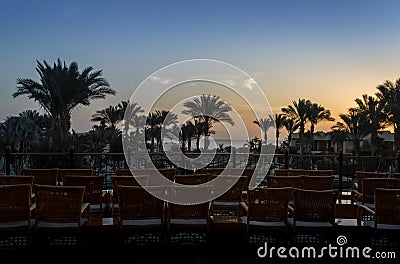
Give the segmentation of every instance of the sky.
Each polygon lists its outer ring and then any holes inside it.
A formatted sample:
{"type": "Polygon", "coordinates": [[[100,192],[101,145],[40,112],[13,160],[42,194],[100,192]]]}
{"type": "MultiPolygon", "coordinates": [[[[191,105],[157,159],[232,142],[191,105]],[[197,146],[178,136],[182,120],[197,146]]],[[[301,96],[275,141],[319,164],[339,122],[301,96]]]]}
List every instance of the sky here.
{"type": "MultiPolygon", "coordinates": [[[[24,96],[13,98],[12,94],[17,90],[16,78],[39,79],[35,69],[37,60],[52,63],[59,58],[68,64],[75,60],[81,69],[91,66],[96,70],[102,70],[103,74],[117,94],[102,100],[93,101],[89,107],[80,107],[73,112],[72,128],[77,131],[87,131],[95,124],[89,120],[95,111],[129,99],[136,87],[150,75],[165,66],[184,60],[203,58],[226,62],[244,71],[254,79],[265,94],[274,113],[279,113],[281,108],[302,97],[322,105],[331,111],[334,117],[355,105],[354,99],[366,94],[375,94],[377,85],[387,80],[394,81],[400,77],[400,17],[398,13],[400,1],[363,1],[359,0],[335,1],[207,1],[173,1],[94,1],[2,0],[0,11],[0,121],[11,115],[16,115],[26,109],[39,109],[38,104],[24,96]]],[[[327,130],[335,123],[327,122],[317,125],[316,130],[327,130]]]]}

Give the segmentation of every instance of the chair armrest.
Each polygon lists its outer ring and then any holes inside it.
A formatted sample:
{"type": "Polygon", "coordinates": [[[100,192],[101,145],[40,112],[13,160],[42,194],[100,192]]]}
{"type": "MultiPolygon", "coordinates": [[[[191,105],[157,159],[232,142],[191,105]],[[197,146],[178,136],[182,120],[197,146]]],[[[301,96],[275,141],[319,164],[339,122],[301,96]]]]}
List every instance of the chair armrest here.
{"type": "Polygon", "coordinates": [[[248,205],[244,202],[240,202],[240,206],[243,208],[246,213],[247,216],[248,210],[248,205]]]}
{"type": "Polygon", "coordinates": [[[361,221],[363,213],[364,212],[366,212],[372,215],[375,215],[375,211],[374,211],[366,206],[364,205],[359,205],[357,209],[357,225],[360,226],[361,226],[361,221]]]}
{"type": "Polygon", "coordinates": [[[30,211],[32,211],[36,209],[36,203],[33,203],[30,207],[30,211]]]}
{"type": "Polygon", "coordinates": [[[290,205],[288,205],[288,210],[290,214],[293,214],[294,210],[294,208],[290,205]]]}
{"type": "Polygon", "coordinates": [[[361,199],[362,199],[363,195],[363,194],[356,190],[352,190],[351,195],[351,199],[353,202],[358,200],[361,199]]]}
{"type": "Polygon", "coordinates": [[[90,218],[90,203],[83,203],[81,207],[81,214],[83,214],[86,210],[87,218],[90,218]]]}

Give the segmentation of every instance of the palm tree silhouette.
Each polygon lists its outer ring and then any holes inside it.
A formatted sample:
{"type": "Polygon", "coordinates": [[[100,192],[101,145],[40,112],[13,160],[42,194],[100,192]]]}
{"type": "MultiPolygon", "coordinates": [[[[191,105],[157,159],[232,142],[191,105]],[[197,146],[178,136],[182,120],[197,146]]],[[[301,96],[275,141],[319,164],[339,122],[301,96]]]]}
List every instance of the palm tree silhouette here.
{"type": "Polygon", "coordinates": [[[313,150],[314,144],[313,135],[315,131],[315,126],[321,121],[325,121],[323,120],[329,121],[333,121],[335,120],[331,116],[330,110],[325,109],[323,106],[316,104],[318,103],[314,103],[312,104],[311,104],[307,115],[310,122],[311,123],[310,130],[311,149],[309,150],[313,150]]]}
{"type": "Polygon", "coordinates": [[[298,102],[294,101],[291,103],[294,105],[290,105],[286,108],[281,109],[283,113],[287,115],[290,119],[292,119],[296,120],[299,124],[300,134],[299,132],[300,140],[300,154],[303,154],[303,141],[305,129],[306,122],[308,121],[308,114],[311,104],[310,100],[302,99],[298,99],[298,102]]]}
{"type": "Polygon", "coordinates": [[[268,135],[267,134],[268,130],[272,127],[274,127],[275,122],[272,116],[270,114],[269,117],[264,119],[265,118],[262,118],[258,120],[253,121],[253,123],[257,124],[260,128],[262,130],[264,139],[264,143],[267,144],[268,135]]]}
{"type": "Polygon", "coordinates": [[[78,106],[90,106],[91,100],[98,99],[104,99],[106,95],[110,94],[115,95],[115,91],[111,89],[109,83],[102,76],[102,71],[93,71],[93,67],[87,67],[80,73],[76,62],[71,62],[68,67],[64,61],[63,64],[59,58],[58,61],[51,66],[45,61],[41,62],[37,61],[37,65],[36,70],[41,78],[39,82],[29,79],[17,79],[17,90],[13,95],[14,98],[22,95],[27,95],[29,99],[37,101],[50,117],[52,122],[53,142],[53,147],[60,149],[66,147],[67,138],[71,125],[71,112],[78,106]]]}
{"type": "Polygon", "coordinates": [[[215,123],[226,122],[231,125],[234,125],[234,122],[228,113],[233,110],[231,107],[217,96],[211,95],[210,94],[206,95],[203,94],[202,96],[196,97],[192,101],[188,101],[183,104],[185,108],[182,112],[182,114],[189,115],[194,118],[198,118],[200,122],[206,124],[202,126],[202,127],[205,138],[204,143],[204,149],[207,150],[209,145],[208,138],[211,133],[211,129],[215,123]]]}
{"type": "Polygon", "coordinates": [[[284,119],[283,125],[286,129],[288,133],[287,139],[288,147],[289,152],[290,150],[291,142],[293,133],[299,128],[299,123],[297,120],[293,119],[288,116],[286,116],[285,121],[284,119]]]}
{"type": "Polygon", "coordinates": [[[284,127],[284,124],[286,120],[287,116],[286,116],[282,114],[275,114],[275,124],[276,134],[275,132],[276,140],[276,148],[278,151],[278,146],[280,133],[280,129],[284,127]]]}

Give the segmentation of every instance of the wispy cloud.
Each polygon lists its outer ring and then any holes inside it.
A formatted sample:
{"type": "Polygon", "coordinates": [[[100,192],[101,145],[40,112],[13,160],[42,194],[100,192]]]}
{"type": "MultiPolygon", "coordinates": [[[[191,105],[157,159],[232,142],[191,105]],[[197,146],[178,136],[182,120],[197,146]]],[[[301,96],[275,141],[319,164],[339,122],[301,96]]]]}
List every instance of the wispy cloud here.
{"type": "Polygon", "coordinates": [[[252,78],[248,78],[250,79],[246,79],[243,83],[244,86],[250,90],[254,90],[252,89],[255,88],[257,85],[256,81],[252,78]]]}
{"type": "Polygon", "coordinates": [[[170,79],[166,79],[161,77],[155,76],[151,76],[151,78],[150,79],[156,82],[163,84],[169,84],[171,80],[170,79]]]}

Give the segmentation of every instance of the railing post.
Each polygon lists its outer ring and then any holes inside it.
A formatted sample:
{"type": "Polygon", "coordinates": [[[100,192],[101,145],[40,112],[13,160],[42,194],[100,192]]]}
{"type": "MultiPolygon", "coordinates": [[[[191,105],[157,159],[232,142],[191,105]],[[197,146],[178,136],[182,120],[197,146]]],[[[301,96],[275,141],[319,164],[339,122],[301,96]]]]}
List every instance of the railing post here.
{"type": "Polygon", "coordinates": [[[70,146],[69,148],[69,152],[70,168],[73,169],[74,167],[74,146],[70,146]]]}
{"type": "Polygon", "coordinates": [[[10,175],[11,161],[11,146],[6,146],[5,151],[5,173],[6,175],[10,175]]]}
{"type": "Polygon", "coordinates": [[[400,173],[400,149],[396,154],[397,165],[396,172],[399,173],[400,173]]]}
{"type": "Polygon", "coordinates": [[[236,168],[237,158],[237,156],[236,147],[232,147],[232,164],[233,162],[232,167],[235,168],[236,168]]]}
{"type": "Polygon", "coordinates": [[[343,184],[342,185],[343,177],[343,152],[341,148],[339,151],[339,166],[338,170],[339,182],[339,192],[342,192],[343,184]]]}
{"type": "Polygon", "coordinates": [[[288,169],[289,167],[289,154],[288,150],[285,150],[284,161],[284,165],[285,169],[288,169]]]}

